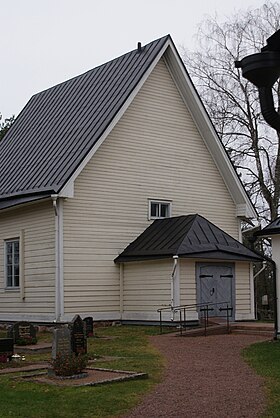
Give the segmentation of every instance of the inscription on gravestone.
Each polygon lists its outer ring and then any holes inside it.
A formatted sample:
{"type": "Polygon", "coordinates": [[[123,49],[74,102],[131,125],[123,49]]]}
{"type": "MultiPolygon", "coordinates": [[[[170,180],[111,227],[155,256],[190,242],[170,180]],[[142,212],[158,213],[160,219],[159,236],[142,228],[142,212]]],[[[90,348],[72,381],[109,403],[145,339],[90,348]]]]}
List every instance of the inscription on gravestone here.
{"type": "Polygon", "coordinates": [[[70,332],[68,328],[59,328],[54,330],[53,334],[52,353],[52,358],[54,359],[56,358],[58,354],[64,356],[69,356],[71,353],[71,337],[70,332]]]}
{"type": "Polygon", "coordinates": [[[94,335],[93,328],[93,318],[91,317],[87,317],[83,319],[84,323],[85,323],[86,331],[86,336],[88,337],[92,337],[94,335]]]}
{"type": "Polygon", "coordinates": [[[85,329],[85,325],[83,321],[79,315],[76,315],[73,319],[70,325],[71,333],[71,338],[72,350],[76,355],[81,354],[86,354],[87,352],[87,342],[85,329]]]}
{"type": "Polygon", "coordinates": [[[36,330],[34,326],[30,323],[28,322],[22,321],[16,323],[10,327],[8,331],[8,335],[9,337],[14,339],[15,344],[28,344],[28,343],[32,344],[36,343],[36,330]]]}

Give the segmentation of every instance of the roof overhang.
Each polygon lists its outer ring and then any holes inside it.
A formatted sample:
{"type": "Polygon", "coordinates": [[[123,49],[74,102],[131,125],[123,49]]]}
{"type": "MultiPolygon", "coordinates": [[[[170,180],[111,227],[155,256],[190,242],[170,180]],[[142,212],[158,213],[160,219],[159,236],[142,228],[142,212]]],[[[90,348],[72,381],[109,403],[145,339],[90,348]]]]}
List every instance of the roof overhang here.
{"type": "Polygon", "coordinates": [[[280,218],[279,216],[271,222],[265,227],[263,229],[256,232],[254,234],[255,237],[269,237],[275,235],[279,235],[280,233],[280,218]]]}
{"type": "Polygon", "coordinates": [[[132,242],[123,251],[114,261],[118,263],[134,261],[139,261],[154,260],[174,257],[213,260],[222,260],[260,262],[264,261],[264,257],[248,248],[212,223],[198,214],[156,220],[147,228],[132,242]]]}
{"type": "Polygon", "coordinates": [[[46,200],[51,198],[51,193],[44,193],[35,195],[20,196],[16,196],[6,199],[4,199],[0,200],[0,211],[2,211],[17,207],[17,206],[29,204],[33,203],[37,203],[39,201],[46,200]]]}
{"type": "MultiPolygon", "coordinates": [[[[219,251],[215,251],[211,252],[205,252],[189,254],[183,254],[177,257],[179,258],[196,260],[199,259],[213,261],[213,260],[221,262],[222,261],[232,261],[236,262],[240,261],[255,262],[263,262],[265,258],[259,257],[247,257],[236,254],[219,251]]],[[[136,256],[128,257],[119,255],[115,260],[115,263],[120,264],[120,263],[135,262],[153,261],[167,259],[171,259],[175,256],[172,254],[168,255],[162,255],[140,256],[136,256]]]]}

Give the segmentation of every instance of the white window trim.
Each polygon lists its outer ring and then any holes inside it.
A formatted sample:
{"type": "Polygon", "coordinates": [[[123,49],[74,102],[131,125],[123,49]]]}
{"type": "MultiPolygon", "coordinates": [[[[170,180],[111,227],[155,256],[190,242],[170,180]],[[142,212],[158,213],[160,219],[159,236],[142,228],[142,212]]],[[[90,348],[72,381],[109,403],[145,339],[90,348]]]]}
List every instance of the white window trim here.
{"type": "Polygon", "coordinates": [[[172,216],[172,202],[171,200],[153,199],[148,199],[148,220],[164,219],[168,217],[163,217],[151,216],[151,207],[152,203],[159,204],[167,204],[169,207],[169,214],[168,218],[172,216]]]}
{"type": "Polygon", "coordinates": [[[16,236],[18,237],[9,238],[5,239],[4,242],[4,276],[5,290],[10,291],[20,291],[21,267],[21,256],[22,258],[21,249],[21,243],[20,236],[16,236]],[[18,242],[19,244],[19,285],[17,286],[8,286],[7,267],[7,243],[9,242],[18,242]]]}

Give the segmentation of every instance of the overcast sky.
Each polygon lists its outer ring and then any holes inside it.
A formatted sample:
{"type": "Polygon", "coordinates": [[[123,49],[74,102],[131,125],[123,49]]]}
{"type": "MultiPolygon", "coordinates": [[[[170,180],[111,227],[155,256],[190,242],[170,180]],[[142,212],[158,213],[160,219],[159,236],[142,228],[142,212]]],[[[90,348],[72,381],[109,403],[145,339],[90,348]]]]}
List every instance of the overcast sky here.
{"type": "Polygon", "coordinates": [[[17,115],[32,95],[81,73],[136,48],[138,40],[144,44],[170,33],[177,47],[183,45],[192,50],[194,38],[198,26],[205,16],[217,13],[221,18],[243,9],[261,7],[263,0],[137,0],[0,0],[0,30],[1,52],[0,79],[0,111],[5,119],[13,114],[17,115]]]}

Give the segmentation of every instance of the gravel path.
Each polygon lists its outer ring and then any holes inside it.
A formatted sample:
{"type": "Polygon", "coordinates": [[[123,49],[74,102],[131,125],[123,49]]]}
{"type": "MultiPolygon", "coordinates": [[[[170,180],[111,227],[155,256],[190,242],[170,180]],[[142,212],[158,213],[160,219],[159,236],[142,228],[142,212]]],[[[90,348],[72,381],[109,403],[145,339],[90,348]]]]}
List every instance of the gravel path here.
{"type": "Polygon", "coordinates": [[[187,418],[191,417],[224,418],[259,418],[265,407],[265,399],[262,384],[262,379],[256,375],[242,359],[240,352],[243,348],[253,343],[265,339],[259,336],[230,334],[204,337],[175,337],[171,335],[164,335],[151,338],[152,344],[160,350],[167,360],[167,366],[163,382],[156,386],[154,390],[146,396],[141,404],[124,417],[129,418],[151,418],[166,417],[187,418]]]}

